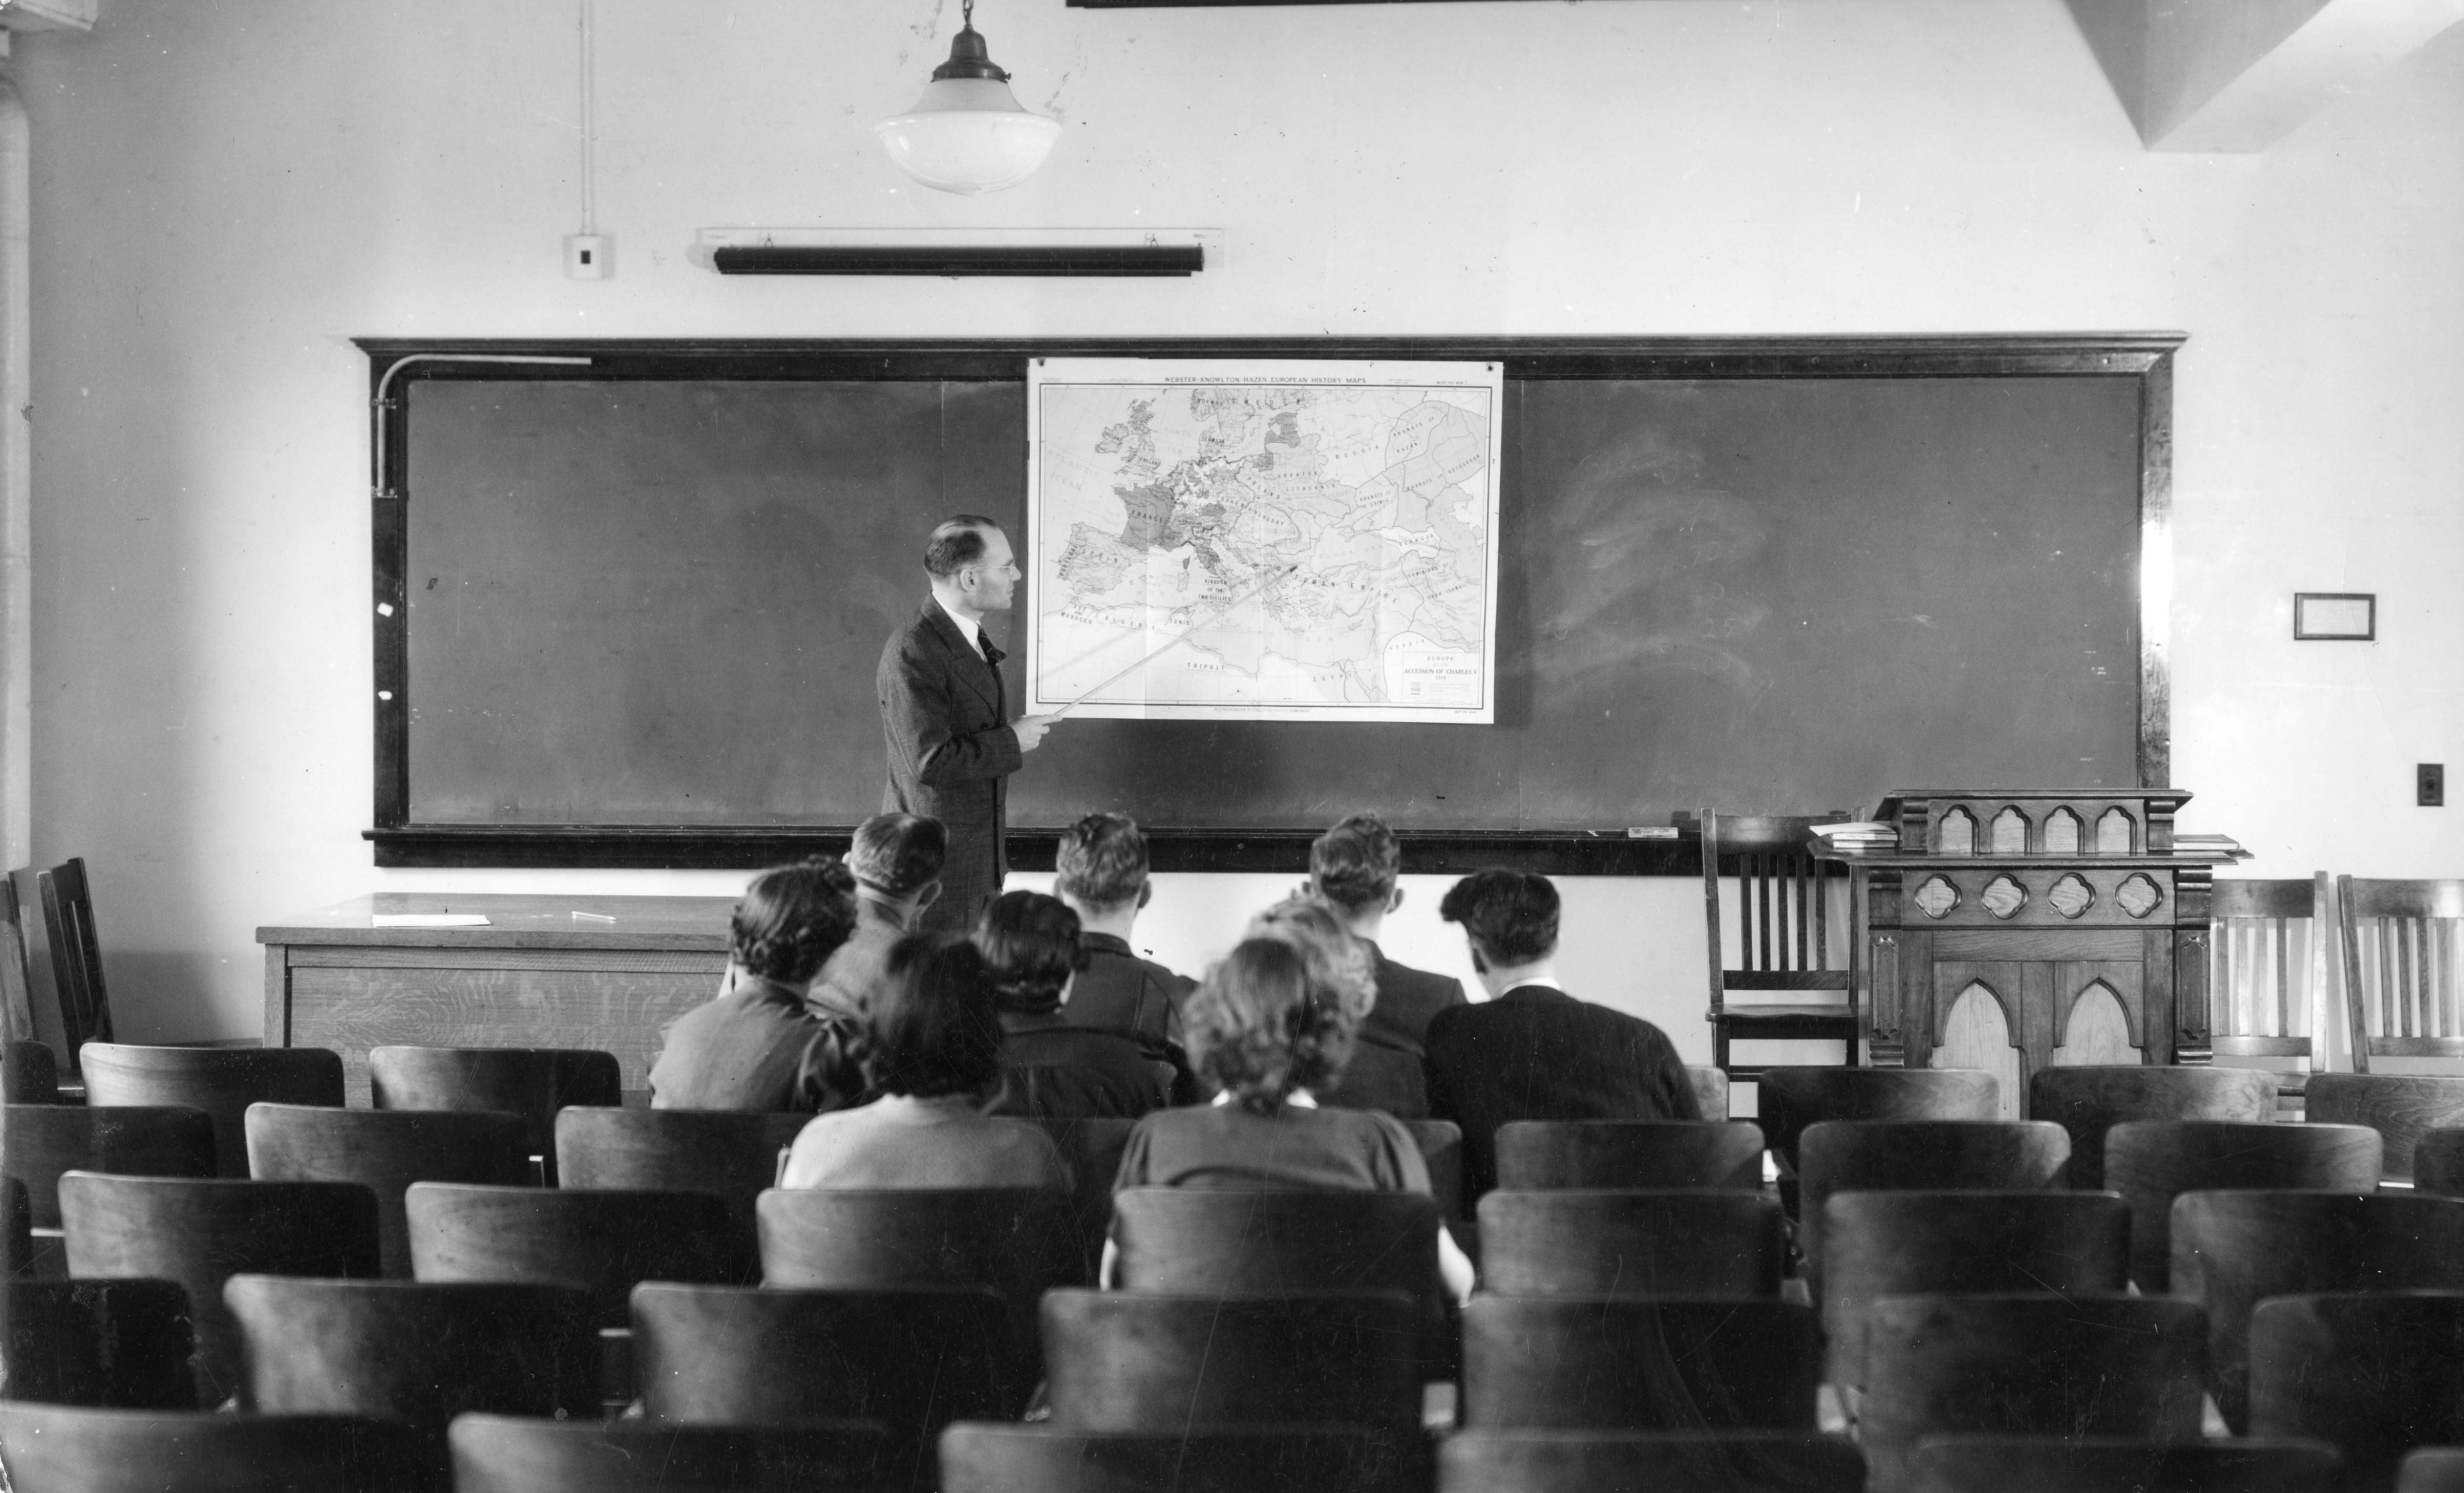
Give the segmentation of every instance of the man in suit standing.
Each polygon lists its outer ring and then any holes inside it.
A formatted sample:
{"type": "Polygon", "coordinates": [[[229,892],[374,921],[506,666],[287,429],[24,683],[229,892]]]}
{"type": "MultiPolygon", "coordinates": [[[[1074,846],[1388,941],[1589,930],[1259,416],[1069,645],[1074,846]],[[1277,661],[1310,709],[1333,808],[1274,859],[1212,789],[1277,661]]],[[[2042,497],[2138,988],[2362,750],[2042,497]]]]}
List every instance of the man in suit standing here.
{"type": "Polygon", "coordinates": [[[1487,868],[1459,881],[1441,903],[1441,917],[1463,926],[1481,982],[1492,999],[1441,1012],[1428,1026],[1425,1060],[1432,1114],[1457,1123],[1463,1132],[1467,1203],[1496,1186],[1495,1131],[1504,1123],[1527,1120],[1696,1120],[1702,1117],[1690,1082],[1666,1035],[1647,1021],[1572,998],[1553,975],[1561,905],[1551,883],[1535,873],[1487,868]]]}
{"type": "Polygon", "coordinates": [[[1365,944],[1375,963],[1375,1002],[1357,1034],[1361,1039],[1419,1057],[1430,1022],[1439,1012],[1467,1002],[1459,979],[1413,968],[1385,957],[1376,941],[1386,916],[1401,906],[1404,894],[1397,885],[1400,858],[1397,838],[1378,815],[1365,812],[1349,817],[1320,836],[1310,846],[1310,891],[1332,908],[1352,934],[1365,944]]]}
{"type": "Polygon", "coordinates": [[[932,592],[916,618],[894,633],[884,647],[876,680],[891,770],[882,808],[937,819],[948,833],[940,896],[921,913],[918,932],[964,933],[1001,888],[1006,869],[1004,843],[1005,781],[1058,717],[1033,714],[1010,721],[999,664],[1005,655],[982,630],[986,615],[1010,611],[1019,572],[1008,538],[993,519],[962,513],[940,523],[929,538],[924,562],[932,592]]]}

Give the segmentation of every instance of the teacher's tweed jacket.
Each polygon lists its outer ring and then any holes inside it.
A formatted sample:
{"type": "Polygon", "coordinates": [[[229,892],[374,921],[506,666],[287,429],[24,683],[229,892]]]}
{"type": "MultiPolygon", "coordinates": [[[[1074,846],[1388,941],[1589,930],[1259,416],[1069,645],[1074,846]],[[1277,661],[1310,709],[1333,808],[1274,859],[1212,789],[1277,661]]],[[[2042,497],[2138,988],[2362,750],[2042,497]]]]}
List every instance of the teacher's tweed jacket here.
{"type": "Polygon", "coordinates": [[[887,640],[875,678],[890,762],[883,809],[934,817],[941,822],[949,838],[940,896],[920,920],[919,933],[965,933],[1000,888],[1006,868],[1003,830],[1006,777],[1022,764],[1022,752],[1009,719],[1001,677],[935,601],[927,599],[917,616],[887,640]]]}

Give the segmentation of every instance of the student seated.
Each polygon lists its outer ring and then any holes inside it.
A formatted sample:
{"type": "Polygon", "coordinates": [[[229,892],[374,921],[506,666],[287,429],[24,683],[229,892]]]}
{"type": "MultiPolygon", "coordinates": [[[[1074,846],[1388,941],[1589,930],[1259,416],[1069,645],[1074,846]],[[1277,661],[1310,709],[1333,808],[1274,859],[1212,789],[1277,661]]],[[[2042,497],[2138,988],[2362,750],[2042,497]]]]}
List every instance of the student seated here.
{"type": "Polygon", "coordinates": [[[814,1016],[860,1019],[870,991],[883,978],[891,947],[914,929],[924,911],[937,899],[947,834],[938,820],[904,813],[884,813],[867,820],[854,833],[846,862],[855,880],[859,918],[857,930],[825,965],[809,995],[814,1016]]]}
{"type": "Polygon", "coordinates": [[[864,1013],[871,993],[883,978],[890,952],[935,900],[946,845],[944,827],[934,818],[887,812],[870,818],[855,830],[847,863],[855,879],[857,929],[825,964],[807,994],[807,1011],[820,1025],[805,1048],[797,1081],[799,1109],[829,1113],[877,1098],[865,1076],[861,1054],[864,1013]]]}
{"type": "Polygon", "coordinates": [[[791,1144],[780,1183],[781,1187],[862,1189],[1070,1186],[1070,1171],[1051,1140],[1032,1123],[978,1112],[983,1094],[999,1077],[1001,1032],[991,968],[973,943],[912,935],[893,946],[884,979],[868,1003],[864,1058],[869,1081],[882,1096],[859,1107],[818,1115],[791,1144]]]}
{"type": "Polygon", "coordinates": [[[1121,1033],[1074,1026],[1064,1017],[1064,1004],[1086,961],[1078,915],[1057,899],[1029,891],[1005,892],[987,907],[972,937],[994,976],[1002,1029],[1001,1085],[984,1112],[1038,1119],[1113,1117],[1134,1118],[1165,1105],[1170,1068],[1144,1059],[1136,1045],[1121,1033]]]}
{"type": "Polygon", "coordinates": [[[1086,816],[1063,831],[1056,856],[1054,894],[1078,916],[1088,958],[1072,985],[1064,1012],[1071,1025],[1120,1033],[1134,1042],[1148,1058],[1181,1064],[1182,1010],[1196,982],[1134,954],[1131,940],[1137,915],[1152,898],[1147,846],[1135,823],[1126,815],[1098,813],[1086,816]]]}
{"type": "Polygon", "coordinates": [[[1450,888],[1440,907],[1442,918],[1463,926],[1478,977],[1492,999],[1440,1012],[1428,1028],[1425,1064],[1432,1113],[1462,1129],[1467,1201],[1495,1187],[1495,1131],[1503,1123],[1529,1120],[1696,1120],[1702,1117],[1690,1082],[1666,1035],[1647,1021],[1573,998],[1556,979],[1552,959],[1558,944],[1560,902],[1552,884],[1539,874],[1485,868],[1450,888]]]}
{"type": "Polygon", "coordinates": [[[1378,815],[1361,812],[1343,820],[1311,844],[1309,858],[1309,889],[1335,911],[1349,933],[1365,946],[1374,968],[1375,1001],[1361,1027],[1361,1039],[1420,1057],[1428,1024],[1440,1011],[1467,1003],[1463,988],[1456,977],[1419,970],[1385,957],[1376,941],[1386,916],[1402,906],[1403,890],[1397,886],[1401,854],[1396,835],[1378,815]]]}
{"type": "Polygon", "coordinates": [[[732,912],[730,970],[721,995],[672,1021],[649,1075],[652,1107],[766,1110],[800,1109],[800,1063],[819,1027],[805,1010],[806,987],[856,926],[855,880],[846,867],[833,862],[809,861],[759,873],[732,912]]]}
{"type": "MultiPolygon", "coordinates": [[[[1279,938],[1320,950],[1335,973],[1336,987],[1346,1013],[1357,1023],[1364,1023],[1377,998],[1373,947],[1350,934],[1336,909],[1305,891],[1289,897],[1252,919],[1247,936],[1279,938]]],[[[1363,1029],[1339,1078],[1317,1091],[1316,1098],[1328,1107],[1380,1110],[1398,1119],[1424,1119],[1429,1113],[1422,1064],[1419,1055],[1369,1041],[1363,1029]]]]}
{"type": "MultiPolygon", "coordinates": [[[[1160,1110],[1145,1116],[1128,1138],[1114,1187],[1198,1187],[1264,1190],[1325,1189],[1430,1192],[1427,1167],[1410,1131],[1385,1112],[1319,1108],[1311,1091],[1338,1078],[1353,1050],[1359,1013],[1338,960],[1321,943],[1291,936],[1247,937],[1207,974],[1187,1010],[1192,1056],[1200,1072],[1221,1089],[1212,1106],[1160,1110]]],[[[1438,1244],[1447,1288],[1460,1301],[1472,1289],[1472,1267],[1441,1226],[1438,1244]]],[[[1110,1284],[1115,1251],[1108,1241],[1103,1277],[1110,1284]]]]}

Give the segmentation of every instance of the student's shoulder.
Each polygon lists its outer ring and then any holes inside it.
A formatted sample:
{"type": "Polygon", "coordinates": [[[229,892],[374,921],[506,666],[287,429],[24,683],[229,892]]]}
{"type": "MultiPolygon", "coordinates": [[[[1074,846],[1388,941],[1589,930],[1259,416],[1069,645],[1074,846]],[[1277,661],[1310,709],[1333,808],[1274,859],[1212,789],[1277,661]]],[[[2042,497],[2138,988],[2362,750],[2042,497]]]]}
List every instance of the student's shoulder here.
{"type": "Polygon", "coordinates": [[[1484,1034],[1518,1024],[1524,1018],[1515,1008],[1494,999],[1477,1002],[1467,1000],[1446,1005],[1430,1016],[1424,1045],[1433,1054],[1443,1044],[1481,1041],[1484,1034]]]}
{"type": "Polygon", "coordinates": [[[1385,956],[1381,951],[1376,963],[1375,977],[1381,997],[1392,988],[1450,1004],[1466,1002],[1463,983],[1457,977],[1407,965],[1385,956]]]}

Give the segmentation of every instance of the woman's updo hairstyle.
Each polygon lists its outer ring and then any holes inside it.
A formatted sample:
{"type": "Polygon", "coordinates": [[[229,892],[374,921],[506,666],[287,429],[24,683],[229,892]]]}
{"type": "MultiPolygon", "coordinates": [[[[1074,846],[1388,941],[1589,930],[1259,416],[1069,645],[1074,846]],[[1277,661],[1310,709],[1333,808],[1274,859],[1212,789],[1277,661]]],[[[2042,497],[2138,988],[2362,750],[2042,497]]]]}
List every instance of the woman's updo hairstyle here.
{"type": "Polygon", "coordinates": [[[734,910],[731,918],[731,953],[736,963],[751,975],[788,984],[803,984],[816,977],[828,958],[853,933],[857,920],[854,877],[846,866],[834,859],[817,858],[758,873],[734,910]]]}
{"type": "Polygon", "coordinates": [[[1254,936],[1244,940],[1212,969],[1191,999],[1184,1017],[1193,1061],[1199,1072],[1252,1112],[1273,1114],[1296,1089],[1320,1089],[1337,1081],[1351,1055],[1358,1018],[1348,1014],[1334,961],[1322,946],[1287,937],[1254,936]]]}
{"type": "Polygon", "coordinates": [[[1081,942],[1081,923],[1077,913],[1057,898],[1031,891],[1010,891],[998,896],[982,912],[972,938],[991,968],[999,1008],[1007,1014],[1045,1015],[1058,1010],[1071,977],[1089,962],[1081,942]]]}
{"type": "Polygon", "coordinates": [[[1327,963],[1327,980],[1339,1003],[1355,1026],[1366,1018],[1375,1001],[1375,961],[1367,945],[1349,932],[1334,910],[1325,901],[1306,892],[1291,895],[1253,917],[1245,936],[1280,939],[1317,951],[1327,963]]]}

